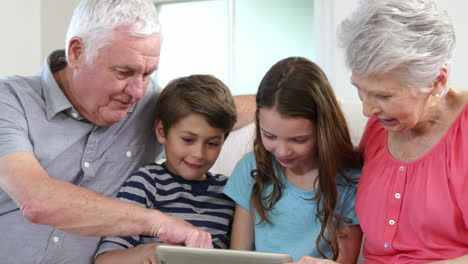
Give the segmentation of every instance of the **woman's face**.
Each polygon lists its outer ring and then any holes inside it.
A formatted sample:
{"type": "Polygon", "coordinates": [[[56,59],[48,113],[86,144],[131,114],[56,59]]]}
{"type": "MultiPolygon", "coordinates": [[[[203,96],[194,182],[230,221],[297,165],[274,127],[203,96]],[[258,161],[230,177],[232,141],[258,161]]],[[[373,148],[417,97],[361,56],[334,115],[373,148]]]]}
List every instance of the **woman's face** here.
{"type": "Polygon", "coordinates": [[[357,88],[359,96],[363,106],[363,112],[366,117],[376,117],[387,131],[396,132],[402,132],[422,126],[426,120],[432,92],[428,93],[419,92],[408,86],[390,74],[375,75],[363,77],[353,73],[351,80],[353,85],[357,88]]]}

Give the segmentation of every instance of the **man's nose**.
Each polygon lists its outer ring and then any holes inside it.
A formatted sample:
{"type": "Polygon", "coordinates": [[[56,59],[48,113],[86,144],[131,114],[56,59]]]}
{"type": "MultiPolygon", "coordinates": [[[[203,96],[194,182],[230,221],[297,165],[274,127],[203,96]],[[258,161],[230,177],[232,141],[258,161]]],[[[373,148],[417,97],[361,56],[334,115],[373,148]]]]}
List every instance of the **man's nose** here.
{"type": "Polygon", "coordinates": [[[144,92],[145,92],[147,83],[145,82],[140,78],[136,77],[131,80],[130,81],[124,91],[125,91],[125,93],[132,97],[132,101],[138,101],[142,96],[143,98],[144,92]]]}

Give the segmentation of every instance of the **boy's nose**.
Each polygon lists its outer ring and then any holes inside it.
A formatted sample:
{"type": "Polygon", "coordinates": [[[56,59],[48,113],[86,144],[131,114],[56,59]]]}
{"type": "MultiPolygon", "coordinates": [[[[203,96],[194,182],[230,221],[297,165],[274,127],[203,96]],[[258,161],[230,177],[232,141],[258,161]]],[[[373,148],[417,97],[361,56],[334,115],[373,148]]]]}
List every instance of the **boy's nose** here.
{"type": "Polygon", "coordinates": [[[191,154],[193,158],[199,159],[203,158],[204,149],[202,144],[194,144],[191,150],[191,154]]]}

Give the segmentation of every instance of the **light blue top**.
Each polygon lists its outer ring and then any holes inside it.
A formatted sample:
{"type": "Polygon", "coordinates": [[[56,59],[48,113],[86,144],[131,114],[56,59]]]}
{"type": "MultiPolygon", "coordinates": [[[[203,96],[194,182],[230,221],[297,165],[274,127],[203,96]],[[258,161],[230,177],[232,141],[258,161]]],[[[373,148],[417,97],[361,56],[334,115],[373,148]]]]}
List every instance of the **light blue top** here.
{"type": "MultiPolygon", "coordinates": [[[[311,198],[315,195],[315,190],[305,191],[296,187],[280,172],[285,185],[281,199],[275,205],[273,211],[267,212],[272,225],[265,222],[258,225],[260,218],[257,213],[254,213],[255,250],[263,252],[273,252],[290,254],[295,262],[305,255],[321,258],[316,248],[316,240],[320,232],[320,223],[316,216],[316,201],[305,200],[311,198]]],[[[250,172],[256,168],[254,153],[248,153],[238,162],[225,188],[225,193],[246,210],[250,210],[250,196],[254,181],[250,172]]],[[[356,188],[356,184],[338,184],[338,199],[337,208],[338,214],[350,219],[352,223],[342,223],[341,226],[358,225],[358,221],[355,213],[354,206],[356,188]]],[[[332,253],[322,240],[321,249],[330,258],[332,253]]],[[[347,175],[356,179],[360,177],[360,171],[352,171],[347,175]]],[[[264,190],[264,194],[270,193],[272,189],[272,185],[270,185],[264,190]]]]}

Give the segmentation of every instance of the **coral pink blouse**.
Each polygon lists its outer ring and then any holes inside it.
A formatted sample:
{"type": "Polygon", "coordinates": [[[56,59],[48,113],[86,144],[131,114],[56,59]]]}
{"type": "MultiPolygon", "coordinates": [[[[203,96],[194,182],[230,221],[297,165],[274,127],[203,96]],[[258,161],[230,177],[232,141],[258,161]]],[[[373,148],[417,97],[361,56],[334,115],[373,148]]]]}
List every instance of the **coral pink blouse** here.
{"type": "Polygon", "coordinates": [[[375,118],[369,118],[359,149],[364,151],[364,165],[356,199],[356,211],[365,236],[363,253],[366,264],[383,263],[426,263],[432,261],[456,258],[468,254],[468,104],[462,111],[446,133],[431,151],[415,161],[407,162],[398,161],[391,156],[387,147],[387,132],[375,118]]]}

